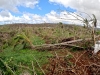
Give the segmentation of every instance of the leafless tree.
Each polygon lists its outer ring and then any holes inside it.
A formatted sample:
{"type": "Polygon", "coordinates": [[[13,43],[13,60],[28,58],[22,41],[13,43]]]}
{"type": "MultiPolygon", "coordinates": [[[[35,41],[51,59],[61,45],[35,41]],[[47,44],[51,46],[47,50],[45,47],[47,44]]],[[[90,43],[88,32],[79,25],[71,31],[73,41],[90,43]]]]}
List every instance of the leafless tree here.
{"type": "MultiPolygon", "coordinates": [[[[77,20],[83,23],[84,27],[90,28],[92,31],[92,38],[95,46],[95,29],[97,26],[97,19],[95,15],[93,14],[92,13],[92,17],[88,14],[84,12],[81,12],[85,14],[90,18],[88,19],[89,18],[85,18],[81,15],[74,13],[66,12],[69,14],[63,14],[66,15],[70,15],[74,17],[76,19],[65,19],[68,20],[77,20]],[[90,25],[90,22],[92,22],[92,25],[90,25]]],[[[63,19],[63,18],[62,17],[62,19],[63,19]]]]}

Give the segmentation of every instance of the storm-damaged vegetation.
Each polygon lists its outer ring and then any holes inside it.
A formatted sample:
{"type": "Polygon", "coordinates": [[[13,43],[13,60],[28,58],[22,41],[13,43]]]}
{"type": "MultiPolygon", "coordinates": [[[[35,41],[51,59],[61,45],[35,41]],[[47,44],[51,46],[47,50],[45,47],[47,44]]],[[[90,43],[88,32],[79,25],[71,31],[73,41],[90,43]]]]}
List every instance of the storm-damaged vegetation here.
{"type": "MultiPolygon", "coordinates": [[[[0,26],[0,74],[3,75],[25,75],[23,74],[32,75],[96,75],[94,74],[99,75],[100,73],[100,54],[98,53],[96,57],[92,56],[92,52],[93,50],[92,48],[93,44],[93,40],[91,40],[92,33],[90,28],[85,28],[81,26],[73,25],[67,25],[59,23],[60,24],[50,24],[30,25],[26,24],[22,25],[20,24],[16,25],[16,24],[0,26]],[[81,41],[77,42],[73,42],[73,41],[81,39],[82,39],[81,41]],[[53,47],[53,45],[56,45],[56,47],[53,47]],[[67,42],[69,42],[72,41],[70,44],[67,42]],[[66,45],[66,41],[67,43],[68,45],[66,45]],[[60,43],[64,43],[63,45],[60,43]],[[45,46],[49,46],[49,48],[47,47],[45,46]]],[[[96,32],[96,36],[99,36],[100,32],[100,30],[97,30],[96,32]]],[[[99,37],[95,39],[99,41],[99,37]]]]}

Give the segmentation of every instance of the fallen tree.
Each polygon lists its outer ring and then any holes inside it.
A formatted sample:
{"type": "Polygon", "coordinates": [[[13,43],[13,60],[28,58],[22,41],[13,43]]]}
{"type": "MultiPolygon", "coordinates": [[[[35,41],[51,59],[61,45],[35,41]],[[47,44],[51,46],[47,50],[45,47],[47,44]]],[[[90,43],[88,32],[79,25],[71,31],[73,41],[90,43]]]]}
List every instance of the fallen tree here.
{"type": "MultiPolygon", "coordinates": [[[[73,47],[81,49],[86,49],[84,47],[76,46],[78,45],[73,45],[72,43],[85,41],[90,40],[91,42],[92,38],[87,38],[85,39],[81,39],[69,41],[55,44],[48,44],[38,45],[30,48],[33,48],[31,49],[42,50],[47,50],[45,49],[49,50],[58,49],[65,47],[73,47]]],[[[94,38],[96,38],[100,37],[100,35],[99,35],[94,38]]]]}
{"type": "MultiPolygon", "coordinates": [[[[82,49],[84,49],[84,47],[78,46],[73,44],[73,43],[85,41],[90,40],[91,42],[92,38],[81,39],[73,40],[65,42],[53,44],[49,44],[37,45],[33,45],[31,41],[29,40],[27,36],[23,35],[25,36],[19,36],[21,37],[25,40],[27,41],[25,42],[28,42],[31,48],[31,49],[36,50],[43,50],[41,51],[45,50],[49,50],[58,49],[66,47],[72,47],[82,49]],[[26,40],[26,38],[27,38],[27,39],[26,40]]],[[[100,35],[99,35],[94,38],[96,38],[100,37],[100,35]]]]}
{"type": "Polygon", "coordinates": [[[83,49],[84,47],[77,46],[72,44],[72,43],[82,41],[82,39],[77,39],[79,40],[74,40],[60,43],[54,44],[48,44],[38,45],[34,47],[30,47],[33,49],[40,50],[47,50],[45,49],[49,50],[58,49],[66,47],[74,47],[78,48],[83,49]]]}

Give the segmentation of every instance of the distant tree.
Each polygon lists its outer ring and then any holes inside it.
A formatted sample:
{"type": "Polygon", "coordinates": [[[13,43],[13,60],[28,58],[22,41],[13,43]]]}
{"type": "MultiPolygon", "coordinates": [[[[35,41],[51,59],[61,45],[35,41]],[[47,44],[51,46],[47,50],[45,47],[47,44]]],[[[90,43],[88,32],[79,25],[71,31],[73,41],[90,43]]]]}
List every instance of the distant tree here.
{"type": "Polygon", "coordinates": [[[62,22],[59,22],[59,26],[62,28],[64,28],[64,27],[62,22]]]}
{"type": "Polygon", "coordinates": [[[61,25],[64,23],[60,22],[58,23],[61,25]]]}

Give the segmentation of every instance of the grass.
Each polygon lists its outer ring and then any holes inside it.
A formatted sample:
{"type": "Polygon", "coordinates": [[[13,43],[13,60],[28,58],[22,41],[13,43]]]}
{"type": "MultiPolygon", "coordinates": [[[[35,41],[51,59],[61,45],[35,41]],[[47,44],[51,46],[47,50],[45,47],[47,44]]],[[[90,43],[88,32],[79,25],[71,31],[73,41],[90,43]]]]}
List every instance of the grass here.
{"type": "MultiPolygon", "coordinates": [[[[1,51],[0,56],[0,67],[1,65],[0,71],[2,71],[2,74],[7,75],[13,75],[15,73],[17,75],[21,74],[22,72],[26,71],[32,74],[34,73],[32,72],[34,72],[32,68],[33,68],[32,63],[33,62],[35,69],[36,73],[40,75],[41,73],[41,75],[43,74],[40,68],[40,66],[42,67],[43,65],[48,63],[48,57],[51,56],[52,56],[52,54],[46,51],[41,52],[36,50],[32,50],[28,48],[24,47],[27,45],[27,46],[31,45],[29,43],[33,44],[34,45],[41,45],[45,43],[45,42],[42,38],[38,36],[31,32],[33,31],[31,27],[30,29],[29,27],[18,31],[17,32],[17,33],[10,38],[7,43],[3,44],[2,48],[3,47],[2,53],[1,51]],[[23,36],[22,34],[23,32],[23,36]]],[[[10,33],[9,36],[11,36],[10,33]]],[[[5,31],[4,28],[3,30],[5,31]]]]}
{"type": "Polygon", "coordinates": [[[34,45],[40,45],[45,44],[45,42],[42,38],[35,35],[34,35],[32,39],[30,40],[32,40],[34,45]]]}
{"type": "MultiPolygon", "coordinates": [[[[16,74],[19,73],[19,69],[21,68],[14,65],[20,65],[21,64],[23,66],[30,67],[28,68],[32,69],[32,60],[35,66],[35,70],[36,68],[37,72],[40,71],[41,72],[39,69],[39,68],[35,60],[36,59],[41,67],[43,65],[47,63],[48,63],[48,61],[47,57],[52,56],[52,54],[48,52],[44,51],[45,52],[41,52],[34,50],[33,51],[28,49],[18,50],[19,51],[15,50],[17,51],[13,51],[11,47],[10,47],[6,49],[1,53],[0,52],[0,57],[3,61],[7,63],[7,65],[11,67],[11,68],[16,74]],[[15,68],[17,69],[14,69],[15,68]]],[[[7,74],[8,72],[10,75],[9,71],[5,70],[4,70],[1,68],[6,66],[4,64],[3,67],[1,63],[0,66],[2,66],[0,69],[7,74]]]]}

